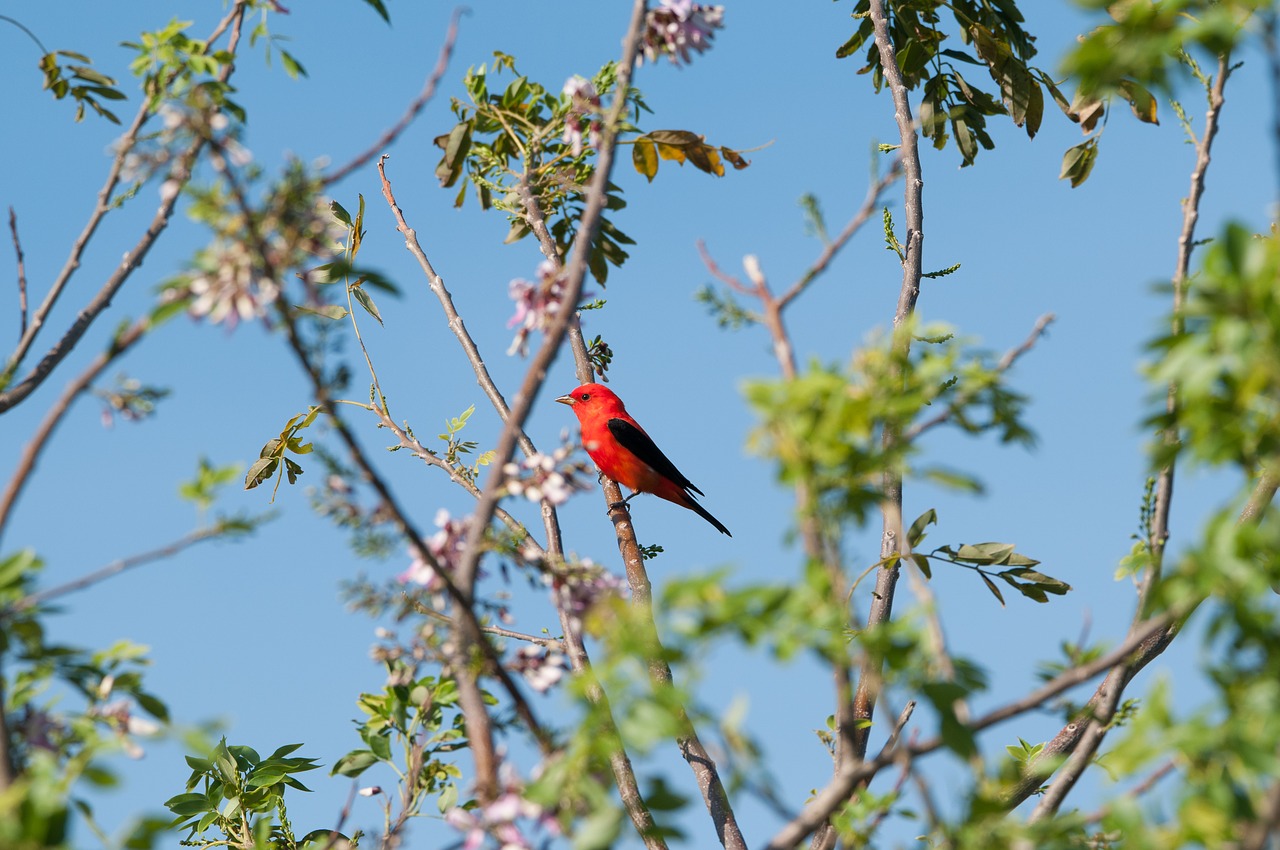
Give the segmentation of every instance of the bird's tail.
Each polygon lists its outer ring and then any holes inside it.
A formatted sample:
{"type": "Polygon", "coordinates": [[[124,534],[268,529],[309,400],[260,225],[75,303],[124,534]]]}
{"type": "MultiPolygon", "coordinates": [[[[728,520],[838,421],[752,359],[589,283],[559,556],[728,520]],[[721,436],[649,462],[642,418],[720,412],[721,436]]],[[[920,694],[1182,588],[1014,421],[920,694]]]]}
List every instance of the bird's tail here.
{"type": "Polygon", "coordinates": [[[687,507],[695,512],[711,524],[722,533],[728,536],[732,537],[731,533],[727,528],[699,503],[695,499],[693,496],[686,493],[685,498],[682,503],[687,507]]]}

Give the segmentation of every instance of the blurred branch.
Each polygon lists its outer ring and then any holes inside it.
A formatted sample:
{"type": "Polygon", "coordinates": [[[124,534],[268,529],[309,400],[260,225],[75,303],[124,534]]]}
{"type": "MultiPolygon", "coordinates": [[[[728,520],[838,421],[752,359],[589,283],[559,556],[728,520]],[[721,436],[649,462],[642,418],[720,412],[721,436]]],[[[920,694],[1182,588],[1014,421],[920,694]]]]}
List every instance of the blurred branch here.
{"type": "Polygon", "coordinates": [[[869,187],[863,203],[839,234],[829,242],[812,266],[785,292],[777,299],[779,310],[783,309],[793,300],[805,291],[811,283],[825,271],[841,250],[879,207],[881,195],[903,175],[903,163],[901,157],[894,157],[888,170],[869,187]]]}
{"type": "Polygon", "coordinates": [[[160,560],[167,559],[196,544],[228,534],[231,530],[227,521],[219,521],[213,525],[196,530],[164,546],[118,560],[66,583],[27,595],[14,603],[8,611],[13,612],[26,610],[46,601],[88,588],[127,570],[160,560]]]}
{"type": "Polygon", "coordinates": [[[106,350],[99,354],[86,370],[69,384],[49,410],[24,449],[17,466],[0,500],[0,539],[4,534],[10,517],[19,495],[34,471],[37,461],[56,428],[77,397],[88,389],[107,367],[137,342],[150,329],[150,320],[140,319],[115,337],[106,350]]]}
{"type": "MultiPolygon", "coordinates": [[[[1076,719],[1061,730],[1027,766],[1024,775],[1006,802],[1014,807],[1038,788],[1048,774],[1047,766],[1060,763],[1062,755],[1070,756],[1030,816],[1031,822],[1055,814],[1101,745],[1126,685],[1139,670],[1167,648],[1181,627],[1177,622],[1148,644],[1148,651],[1130,663],[1120,665],[1110,673],[1076,719]]],[[[1172,334],[1182,333],[1184,326],[1182,312],[1195,242],[1195,230],[1214,138],[1217,134],[1225,84],[1232,70],[1229,54],[1218,56],[1218,73],[1208,92],[1208,104],[1202,132],[1196,144],[1196,161],[1191,174],[1189,194],[1183,202],[1183,218],[1173,279],[1172,334]]],[[[1170,533],[1169,521],[1173,491],[1175,466],[1173,460],[1159,472],[1155,489],[1155,504],[1149,531],[1150,565],[1142,580],[1134,626],[1146,616],[1152,603],[1151,589],[1159,579],[1165,547],[1170,533]]],[[[1171,424],[1159,437],[1168,446],[1180,442],[1176,419],[1178,411],[1178,387],[1172,384],[1167,389],[1166,408],[1171,424]]]]}
{"type": "MultiPolygon", "coordinates": [[[[1177,767],[1177,762],[1171,759],[1163,764],[1138,784],[1127,790],[1125,796],[1131,800],[1139,798],[1150,790],[1166,776],[1175,771],[1177,767]]],[[[1086,824],[1095,824],[1101,821],[1113,808],[1108,803],[1084,818],[1086,824]]]]}
{"type": "MultiPolygon", "coordinates": [[[[905,233],[902,282],[893,321],[896,353],[904,358],[910,345],[910,336],[900,331],[913,313],[919,294],[922,269],[923,217],[923,180],[917,144],[917,135],[906,85],[898,64],[894,44],[890,34],[884,0],[870,0],[869,13],[874,29],[874,38],[886,84],[891,95],[901,144],[900,153],[905,176],[904,193],[905,233]]],[[[905,554],[902,530],[902,480],[898,470],[888,469],[883,475],[881,562],[889,565],[878,571],[865,626],[872,629],[890,620],[899,570],[894,556],[905,554]]],[[[836,769],[842,772],[865,758],[881,675],[882,659],[869,655],[863,660],[854,697],[853,714],[856,727],[851,745],[836,769]]],[[[881,437],[887,451],[900,441],[893,428],[886,426],[881,437]]]]}
{"type": "MultiPolygon", "coordinates": [[[[140,266],[151,248],[167,227],[180,193],[166,194],[146,230],[96,294],[78,314],[71,326],[22,380],[10,387],[8,383],[18,369],[44,325],[46,318],[81,262],[84,251],[106,214],[115,208],[111,195],[119,183],[125,159],[136,143],[139,132],[151,114],[149,99],[144,99],[132,123],[120,140],[106,181],[98,193],[96,205],[85,227],[73,244],[70,255],[40,306],[36,310],[0,376],[0,413],[7,411],[30,395],[77,344],[94,320],[110,303],[134,270],[140,266]]],[[[232,9],[219,23],[207,41],[211,45],[229,26],[231,30],[227,51],[235,53],[240,39],[241,27],[248,0],[236,0],[232,9]]],[[[170,170],[168,179],[186,184],[205,141],[198,137],[177,159],[177,164],[170,170]]],[[[228,62],[217,75],[220,82],[227,83],[235,66],[228,62]]]]}
{"type": "MultiPolygon", "coordinates": [[[[776,834],[768,846],[769,850],[788,850],[800,841],[848,800],[848,796],[859,784],[869,781],[884,767],[904,759],[909,761],[946,747],[940,735],[921,742],[899,747],[896,736],[892,736],[874,759],[842,765],[828,785],[816,793],[800,815],[776,834]]],[[[990,711],[964,725],[969,732],[977,733],[1004,721],[1039,708],[1058,695],[1123,662],[1136,652],[1140,658],[1148,641],[1157,640],[1189,612],[1169,612],[1152,619],[1132,630],[1125,641],[1099,658],[1065,671],[1029,694],[990,711]]]]}
{"type": "Polygon", "coordinates": [[[321,179],[321,185],[327,187],[341,180],[357,169],[364,166],[382,151],[397,140],[434,96],[438,84],[447,70],[457,39],[459,21],[464,9],[458,6],[452,14],[449,26],[435,66],[425,83],[421,92],[411,103],[403,116],[366,150],[341,167],[321,179]]]}
{"type": "Polygon", "coordinates": [[[19,237],[15,209],[10,205],[9,210],[9,223],[16,256],[18,297],[20,320],[19,337],[25,335],[28,321],[27,284],[24,262],[24,256],[19,237]]]}
{"type": "MultiPolygon", "coordinates": [[[[1054,314],[1048,313],[1041,316],[1036,322],[1027,338],[1018,346],[1006,352],[996,365],[995,372],[1001,374],[1007,371],[1024,355],[1030,351],[1045,334],[1049,325],[1057,318],[1054,314]]],[[[953,404],[935,416],[914,425],[901,435],[903,442],[911,442],[927,431],[949,421],[954,415],[955,409],[962,407],[970,399],[962,394],[953,404]]]]}

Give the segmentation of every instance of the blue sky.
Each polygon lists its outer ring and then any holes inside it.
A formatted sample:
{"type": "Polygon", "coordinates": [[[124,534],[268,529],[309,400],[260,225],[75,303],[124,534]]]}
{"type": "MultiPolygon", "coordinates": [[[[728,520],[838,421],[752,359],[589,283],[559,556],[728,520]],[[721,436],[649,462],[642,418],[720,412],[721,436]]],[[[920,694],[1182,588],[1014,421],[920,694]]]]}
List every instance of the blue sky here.
{"type": "MultiPolygon", "coordinates": [[[[963,264],[955,275],[925,283],[919,311],[1000,352],[1020,342],[1043,312],[1058,315],[1047,337],[1013,369],[1039,443],[1029,451],[939,432],[927,438],[928,457],[979,475],[987,495],[965,498],[911,483],[904,499],[908,519],[933,506],[941,517],[930,544],[1009,540],[1076,590],[1045,607],[1014,597],[1002,610],[970,574],[938,569],[933,584],[954,651],[988,665],[993,687],[977,706],[998,704],[1029,687],[1037,660],[1055,657],[1060,641],[1121,636],[1132,608],[1132,588],[1111,578],[1131,542],[1147,467],[1141,423],[1155,396],[1139,375],[1144,343],[1160,332],[1166,302],[1153,287],[1170,275],[1193,155],[1165,102],[1156,128],[1114,111],[1092,179],[1075,191],[1057,177],[1061,152],[1082,137],[1052,106],[1037,139],[992,119],[997,149],[961,170],[957,152],[924,147],[926,269],[963,264]]],[[[651,185],[622,160],[614,176],[630,204],[614,221],[636,240],[629,263],[610,275],[606,309],[586,315],[586,333],[603,334],[617,355],[609,377],[633,414],[707,496],[703,503],[735,533],[726,539],[693,515],[649,497],[632,502],[641,542],[664,545],[653,580],[729,566],[735,581],[786,580],[801,558],[789,539],[791,497],[743,446],[754,422],[740,392],[744,380],[777,375],[764,331],[720,332],[691,294],[710,279],[694,248],[701,238],[723,268],[737,273],[744,254],[755,254],[777,289],[796,279],[821,250],[805,233],[797,198],[816,194],[834,232],[864,196],[874,143],[897,141],[890,104],[833,51],[850,33],[849,3],[727,3],[725,28],[690,68],[645,65],[635,80],[653,110],[643,129],[686,129],[750,153],[751,168],[717,179],[667,162],[651,185]]],[[[125,637],[152,647],[150,684],[184,725],[218,720],[231,740],[267,750],[292,741],[328,765],[359,743],[350,728],[358,691],[379,688],[383,676],[367,655],[376,623],[344,610],[338,586],[361,573],[380,578],[398,573],[408,561],[359,562],[338,532],[310,513],[304,491],[316,473],[276,499],[282,517],[245,543],[204,546],[69,597],[48,626],[55,639],[98,648],[125,637]]],[[[174,392],[151,422],[103,430],[95,403],[83,400],[63,424],[20,504],[3,547],[33,547],[47,560],[49,585],[182,535],[197,521],[175,492],[201,458],[247,465],[309,397],[280,339],[250,325],[231,333],[179,319],[127,357],[120,370],[174,392]]],[[[526,363],[507,356],[508,280],[532,276],[539,258],[531,241],[504,247],[504,217],[451,207],[453,192],[437,188],[433,137],[453,126],[447,105],[465,71],[502,49],[551,90],[617,56],[628,4],[559,3],[478,2],[463,19],[454,61],[435,100],[393,149],[387,166],[400,203],[504,390],[514,391],[526,363]]],[[[297,3],[271,24],[311,75],[295,82],[249,49],[235,80],[250,116],[243,142],[269,172],[289,156],[345,162],[397,119],[434,64],[451,9],[445,4],[391,4],[391,27],[358,2],[297,3]]],[[[0,133],[0,202],[16,209],[34,300],[56,273],[93,203],[117,128],[93,117],[74,125],[70,106],[39,90],[38,49],[16,29],[0,27],[5,109],[22,131],[0,133]]],[[[339,183],[333,195],[350,210],[362,192],[369,208],[362,259],[398,283],[405,297],[379,300],[386,327],[362,326],[393,411],[424,435],[474,403],[468,436],[490,446],[499,428],[382,200],[372,165],[339,183]]],[[[700,661],[699,700],[715,709],[742,695],[785,799],[795,807],[829,776],[830,764],[812,732],[832,709],[827,676],[803,659],[784,667],[727,647],[700,661]]],[[[901,274],[874,221],[787,315],[800,358],[838,362],[891,317],[901,274]]],[[[1276,177],[1266,131],[1273,99],[1261,57],[1251,53],[1231,81],[1201,217],[1202,238],[1233,216],[1260,230],[1274,212],[1276,177]]],[[[129,86],[127,40],[178,15],[201,36],[222,11],[222,3],[133,2],[110,9],[88,3],[27,4],[17,16],[51,48],[77,50],[129,86]]],[[[0,422],[6,471],[45,409],[126,316],[138,315],[206,237],[182,216],[55,378],[0,422]]],[[[186,774],[179,745],[155,745],[141,762],[119,764],[124,786],[96,803],[110,825],[178,793],[186,774]]],[[[42,345],[48,345],[113,266],[153,208],[154,184],[99,232],[42,345]]],[[[379,460],[424,528],[440,506],[465,514],[468,500],[439,475],[401,454],[379,460]]],[[[598,487],[561,511],[570,549],[620,570],[598,487]]],[[[1195,472],[1178,479],[1173,546],[1183,545],[1236,482],[1195,472]]],[[[1045,65],[1052,68],[1087,22],[1058,2],[1024,4],[1045,65]]],[[[554,446],[573,417],[550,399],[576,384],[567,355],[557,361],[527,430],[541,447],[554,446]]],[[[332,824],[350,785],[316,775],[292,810],[295,824],[332,824]]],[[[1184,637],[1138,684],[1170,674],[1180,699],[1197,699],[1197,648],[1184,637]]],[[[1052,736],[1058,724],[1048,715],[1024,717],[985,739],[991,747],[1052,736]]],[[[771,834],[778,820],[748,797],[738,814],[753,845],[771,834]]],[[[643,764],[694,790],[672,746],[643,764]]],[[[546,603],[531,597],[516,618],[526,631],[554,626],[546,603]]],[[[231,488],[220,509],[262,511],[268,494],[231,488]]],[[[850,538],[849,563],[863,566],[876,558],[875,530],[850,538]]],[[[687,821],[692,846],[709,846],[710,826],[697,810],[687,821]]],[[[350,417],[367,449],[387,442],[371,421],[350,417]]],[[[447,827],[423,824],[413,834],[427,845],[448,840],[447,827]]],[[[1204,98],[1192,90],[1182,95],[1197,130],[1204,98]]],[[[369,804],[352,821],[373,828],[379,817],[369,804]]],[[[549,718],[561,703],[554,695],[536,701],[549,718]]],[[[935,720],[922,710],[915,722],[928,735],[935,720]]],[[[899,189],[888,200],[901,219],[899,189]]]]}

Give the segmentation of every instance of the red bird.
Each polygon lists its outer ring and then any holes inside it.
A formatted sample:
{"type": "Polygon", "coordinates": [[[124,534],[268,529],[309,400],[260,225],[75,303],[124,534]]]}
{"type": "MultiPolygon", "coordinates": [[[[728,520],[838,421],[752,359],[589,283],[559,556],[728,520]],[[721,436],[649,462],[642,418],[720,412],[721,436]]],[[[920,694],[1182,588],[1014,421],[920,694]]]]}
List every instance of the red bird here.
{"type": "Polygon", "coordinates": [[[626,411],[621,399],[605,386],[590,382],[554,400],[571,406],[580,423],[584,446],[588,454],[604,474],[633,491],[621,504],[625,504],[641,492],[647,492],[696,512],[724,534],[731,536],[727,528],[698,503],[693,494],[704,495],[670,461],[641,427],[626,411]]]}

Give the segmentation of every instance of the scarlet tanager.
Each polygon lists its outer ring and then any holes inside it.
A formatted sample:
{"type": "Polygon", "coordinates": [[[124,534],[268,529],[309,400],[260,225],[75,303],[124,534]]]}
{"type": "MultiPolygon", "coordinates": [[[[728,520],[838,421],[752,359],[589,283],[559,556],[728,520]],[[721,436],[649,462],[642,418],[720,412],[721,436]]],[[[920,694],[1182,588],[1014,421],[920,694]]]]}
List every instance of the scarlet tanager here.
{"type": "Polygon", "coordinates": [[[641,427],[626,411],[621,399],[609,389],[599,384],[589,382],[554,400],[570,406],[580,422],[583,443],[588,454],[604,474],[634,491],[622,504],[642,492],[647,492],[696,512],[724,534],[731,536],[727,528],[698,503],[693,494],[704,495],[670,461],[641,427]]]}

